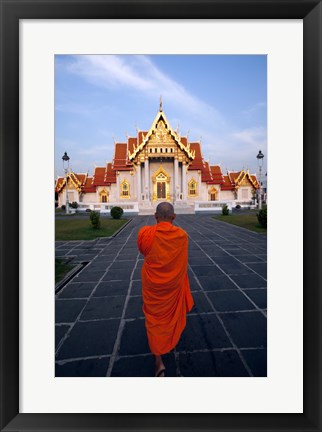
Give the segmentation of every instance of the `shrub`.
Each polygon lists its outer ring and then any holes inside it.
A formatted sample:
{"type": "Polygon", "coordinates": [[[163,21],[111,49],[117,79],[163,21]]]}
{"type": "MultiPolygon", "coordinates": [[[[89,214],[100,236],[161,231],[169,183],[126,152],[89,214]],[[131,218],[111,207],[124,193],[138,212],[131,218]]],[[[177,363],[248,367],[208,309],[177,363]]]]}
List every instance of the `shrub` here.
{"type": "Polygon", "coordinates": [[[101,225],[100,217],[100,213],[95,211],[91,211],[90,214],[90,219],[93,229],[99,229],[101,225]]]}
{"type": "Polygon", "coordinates": [[[123,214],[123,209],[120,207],[114,206],[116,207],[112,207],[110,213],[113,219],[120,219],[123,214]]]}
{"type": "Polygon", "coordinates": [[[66,211],[66,206],[64,205],[62,205],[61,208],[62,211],[66,211]]]}
{"type": "Polygon", "coordinates": [[[257,214],[257,218],[259,223],[262,227],[267,228],[267,206],[263,206],[263,207],[257,214]]]}
{"type": "Polygon", "coordinates": [[[73,202],[70,204],[71,208],[76,209],[78,208],[78,203],[77,202],[73,202]]]}
{"type": "Polygon", "coordinates": [[[222,215],[226,216],[229,215],[229,209],[227,204],[224,204],[222,207],[222,215]]]}

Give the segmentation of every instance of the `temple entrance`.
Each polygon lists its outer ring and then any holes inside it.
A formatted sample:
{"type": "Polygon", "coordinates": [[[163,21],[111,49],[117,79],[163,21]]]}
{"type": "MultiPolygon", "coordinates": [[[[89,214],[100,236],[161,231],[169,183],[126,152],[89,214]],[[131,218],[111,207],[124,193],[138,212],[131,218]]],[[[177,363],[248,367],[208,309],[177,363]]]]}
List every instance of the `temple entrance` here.
{"type": "Polygon", "coordinates": [[[210,201],[216,201],[217,199],[217,191],[215,187],[213,186],[209,191],[210,201]]]}
{"type": "Polygon", "coordinates": [[[157,199],[165,199],[166,197],[166,182],[162,181],[158,181],[157,184],[157,199]]]}
{"type": "Polygon", "coordinates": [[[153,196],[152,200],[154,201],[163,200],[170,200],[170,178],[169,174],[165,171],[161,164],[160,166],[156,172],[152,175],[153,191],[153,196]]]}

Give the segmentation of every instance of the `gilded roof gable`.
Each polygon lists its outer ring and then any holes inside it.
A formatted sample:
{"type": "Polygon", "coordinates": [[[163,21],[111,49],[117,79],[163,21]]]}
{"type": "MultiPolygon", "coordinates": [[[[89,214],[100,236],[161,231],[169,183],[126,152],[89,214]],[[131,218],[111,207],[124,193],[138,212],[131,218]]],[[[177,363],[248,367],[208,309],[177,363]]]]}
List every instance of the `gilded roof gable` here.
{"type": "Polygon", "coordinates": [[[132,154],[129,150],[128,155],[129,160],[132,161],[138,156],[148,143],[154,144],[156,145],[172,143],[178,146],[186,155],[190,160],[193,160],[195,156],[195,151],[191,149],[189,143],[184,143],[180,136],[177,132],[173,130],[168,121],[163,111],[159,111],[153,122],[152,126],[146,134],[142,133],[139,136],[139,141],[137,147],[134,144],[132,154]]]}
{"type": "Polygon", "coordinates": [[[257,180],[255,176],[250,175],[249,171],[247,171],[243,170],[238,173],[234,173],[237,174],[239,174],[235,177],[234,181],[236,189],[237,189],[242,186],[251,186],[256,189],[259,187],[257,180]]]}

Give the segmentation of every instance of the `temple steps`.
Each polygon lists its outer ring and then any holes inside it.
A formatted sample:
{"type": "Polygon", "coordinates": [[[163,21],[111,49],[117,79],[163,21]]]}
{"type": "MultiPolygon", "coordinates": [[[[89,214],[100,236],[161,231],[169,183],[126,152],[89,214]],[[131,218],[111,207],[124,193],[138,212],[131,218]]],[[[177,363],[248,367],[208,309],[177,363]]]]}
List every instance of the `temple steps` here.
{"type": "MultiPolygon", "coordinates": [[[[175,213],[178,214],[195,214],[194,207],[187,206],[179,207],[176,206],[175,209],[175,213]]],[[[154,215],[155,211],[155,209],[153,208],[141,208],[139,211],[139,216],[152,215],[154,215]]]]}

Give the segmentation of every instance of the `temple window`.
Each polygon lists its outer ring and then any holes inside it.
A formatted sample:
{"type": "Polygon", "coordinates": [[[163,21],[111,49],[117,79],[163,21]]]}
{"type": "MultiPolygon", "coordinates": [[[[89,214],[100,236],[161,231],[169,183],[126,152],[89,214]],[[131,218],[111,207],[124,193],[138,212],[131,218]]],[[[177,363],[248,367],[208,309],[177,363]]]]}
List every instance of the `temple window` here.
{"type": "Polygon", "coordinates": [[[163,151],[163,149],[161,147],[160,150],[161,154],[163,151]]]}
{"type": "Polygon", "coordinates": [[[157,153],[157,148],[153,149],[155,150],[155,153],[157,153]]]}
{"type": "Polygon", "coordinates": [[[192,178],[189,182],[188,187],[188,192],[189,196],[191,196],[193,197],[197,196],[197,182],[193,179],[192,178]]]}
{"type": "Polygon", "coordinates": [[[212,187],[209,192],[210,200],[211,201],[216,201],[217,199],[217,190],[213,187],[212,187]]]}
{"type": "Polygon", "coordinates": [[[149,149],[150,153],[152,153],[152,148],[149,149]]]}
{"type": "Polygon", "coordinates": [[[108,201],[108,193],[104,188],[100,193],[100,202],[103,203],[107,203],[108,201]]]}
{"type": "Polygon", "coordinates": [[[129,184],[127,180],[123,180],[122,184],[121,185],[121,197],[124,198],[128,198],[130,195],[130,188],[129,184]]]}
{"type": "Polygon", "coordinates": [[[166,148],[165,150],[166,154],[168,152],[168,148],[166,148]]]}

